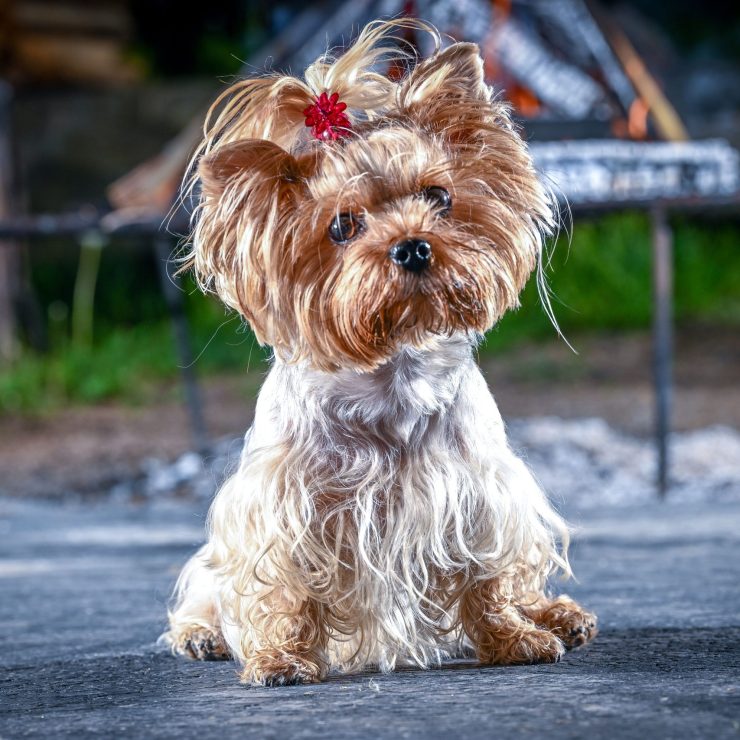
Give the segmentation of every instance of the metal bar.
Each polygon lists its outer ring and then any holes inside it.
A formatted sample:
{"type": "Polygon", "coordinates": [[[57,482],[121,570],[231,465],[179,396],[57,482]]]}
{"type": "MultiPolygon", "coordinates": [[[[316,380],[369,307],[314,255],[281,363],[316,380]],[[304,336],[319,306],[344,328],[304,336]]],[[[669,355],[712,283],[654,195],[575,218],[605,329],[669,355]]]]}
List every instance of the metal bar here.
{"type": "MultiPolygon", "coordinates": [[[[110,236],[151,236],[160,232],[163,226],[161,217],[136,219],[120,217],[116,211],[101,213],[93,209],[59,214],[44,214],[8,219],[0,219],[0,240],[7,239],[28,238],[41,239],[59,236],[79,236],[91,230],[110,236]]],[[[724,196],[646,201],[633,201],[593,203],[568,202],[568,210],[575,215],[589,217],[603,213],[630,210],[646,211],[656,208],[667,210],[679,209],[683,212],[700,213],[715,211],[733,216],[740,212],[740,193],[729,196],[724,196]]],[[[180,218],[168,222],[168,229],[173,232],[185,234],[189,229],[188,214],[182,214],[180,218]]]]}
{"type": "Polygon", "coordinates": [[[673,300],[673,236],[665,209],[658,207],[651,209],[653,257],[653,296],[654,300],[653,323],[654,379],[656,411],[655,425],[657,456],[657,483],[659,496],[665,499],[670,483],[670,454],[669,441],[672,405],[672,376],[673,330],[672,324],[673,300]]]}
{"type": "Polygon", "coordinates": [[[162,290],[170,314],[179,362],[179,368],[184,389],[194,442],[197,450],[203,454],[208,448],[208,439],[200,392],[194,368],[194,360],[191,348],[187,318],[185,313],[182,293],[177,283],[177,278],[169,272],[171,246],[172,242],[168,236],[160,234],[154,238],[155,254],[162,290]]]}
{"type": "MultiPolygon", "coordinates": [[[[74,212],[54,214],[41,214],[9,219],[0,219],[0,239],[27,238],[42,239],[62,236],[79,237],[91,231],[108,236],[141,236],[150,237],[159,233],[163,227],[163,217],[138,217],[117,211],[100,212],[91,207],[74,212]]],[[[167,221],[168,232],[186,233],[189,227],[187,215],[183,213],[181,218],[167,221]]]]}
{"type": "Polygon", "coordinates": [[[95,230],[103,231],[100,227],[100,215],[94,212],[92,213],[80,213],[46,214],[16,218],[7,220],[0,220],[0,238],[50,237],[59,236],[78,236],[86,231],[95,230]]]}
{"type": "MultiPolygon", "coordinates": [[[[18,349],[17,324],[17,306],[19,274],[19,260],[18,243],[7,238],[0,246],[0,364],[10,361],[17,355],[18,349]]],[[[0,79],[0,220],[13,212],[13,170],[11,113],[13,100],[13,91],[9,84],[0,79]]]]}

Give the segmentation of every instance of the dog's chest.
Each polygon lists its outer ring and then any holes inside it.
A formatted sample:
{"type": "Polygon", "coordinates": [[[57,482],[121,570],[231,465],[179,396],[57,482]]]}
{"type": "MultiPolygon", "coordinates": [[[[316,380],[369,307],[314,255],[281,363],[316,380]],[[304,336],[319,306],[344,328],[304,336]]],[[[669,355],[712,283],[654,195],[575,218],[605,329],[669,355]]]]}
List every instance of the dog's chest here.
{"type": "MultiPolygon", "coordinates": [[[[433,351],[403,351],[391,362],[372,373],[320,373],[296,367],[276,367],[277,374],[266,389],[272,397],[271,430],[276,450],[290,450],[293,468],[298,468],[314,495],[348,503],[348,497],[362,499],[364,491],[379,504],[395,491],[402,497],[411,489],[422,496],[426,487],[456,486],[463,455],[465,411],[460,405],[460,389],[474,366],[468,341],[448,339],[433,351]]],[[[256,426],[261,428],[260,439],[265,442],[264,426],[258,419],[256,426]]]]}
{"type": "Polygon", "coordinates": [[[408,454],[428,436],[441,426],[450,427],[457,416],[456,401],[462,379],[472,363],[468,341],[448,339],[432,350],[404,350],[382,367],[370,373],[342,372],[330,374],[309,373],[299,381],[303,388],[295,390],[297,398],[304,391],[310,432],[320,434],[328,446],[336,444],[343,448],[374,446],[380,451],[387,447],[408,454]]]}

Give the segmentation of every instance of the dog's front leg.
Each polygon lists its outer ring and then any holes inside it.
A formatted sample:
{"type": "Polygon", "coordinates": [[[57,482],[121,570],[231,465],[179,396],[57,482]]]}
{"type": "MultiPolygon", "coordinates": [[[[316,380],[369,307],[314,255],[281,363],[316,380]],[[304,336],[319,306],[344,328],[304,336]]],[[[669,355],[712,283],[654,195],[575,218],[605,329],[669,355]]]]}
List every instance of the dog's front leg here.
{"type": "Polygon", "coordinates": [[[459,608],[463,630],[471,641],[480,663],[506,665],[518,664],[549,663],[559,661],[565,650],[563,643],[553,632],[540,628],[517,609],[505,584],[497,579],[474,582],[461,598],[459,608]]]}
{"type": "Polygon", "coordinates": [[[275,686],[318,682],[326,675],[328,668],[325,652],[327,637],[322,621],[322,611],[319,605],[311,601],[297,602],[288,596],[283,588],[275,588],[259,597],[259,616],[244,635],[243,644],[246,643],[244,668],[241,675],[242,681],[264,685],[275,686]]]}

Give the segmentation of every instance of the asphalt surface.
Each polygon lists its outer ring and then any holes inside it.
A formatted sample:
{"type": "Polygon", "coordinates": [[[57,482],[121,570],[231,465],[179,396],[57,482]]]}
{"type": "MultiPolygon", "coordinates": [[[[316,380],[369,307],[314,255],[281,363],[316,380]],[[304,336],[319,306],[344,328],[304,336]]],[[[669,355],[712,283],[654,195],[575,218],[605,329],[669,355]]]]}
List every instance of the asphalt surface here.
{"type": "Polygon", "coordinates": [[[666,504],[569,514],[581,528],[571,555],[580,582],[569,584],[566,590],[599,614],[601,633],[593,645],[568,655],[560,665],[484,668],[460,661],[429,672],[405,670],[391,675],[336,676],[319,685],[278,688],[249,688],[238,683],[234,663],[193,663],[173,658],[155,642],[164,625],[165,604],[180,566],[201,540],[204,512],[195,503],[135,506],[106,503],[90,505],[32,504],[0,498],[0,738],[108,737],[405,738],[731,738],[740,736],[740,504],[697,506],[666,504]]]}

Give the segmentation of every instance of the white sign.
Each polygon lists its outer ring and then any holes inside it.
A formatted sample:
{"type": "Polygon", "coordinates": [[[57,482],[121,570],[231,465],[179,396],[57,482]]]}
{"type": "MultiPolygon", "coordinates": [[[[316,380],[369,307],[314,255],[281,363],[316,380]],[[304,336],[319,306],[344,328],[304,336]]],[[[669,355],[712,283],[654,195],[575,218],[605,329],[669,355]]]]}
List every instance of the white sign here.
{"type": "Polygon", "coordinates": [[[693,142],[633,142],[613,140],[586,140],[539,143],[531,143],[530,149],[538,169],[557,195],[575,204],[646,201],[658,199],[678,199],[724,197],[740,194],[740,155],[724,140],[712,140],[693,142]]]}

